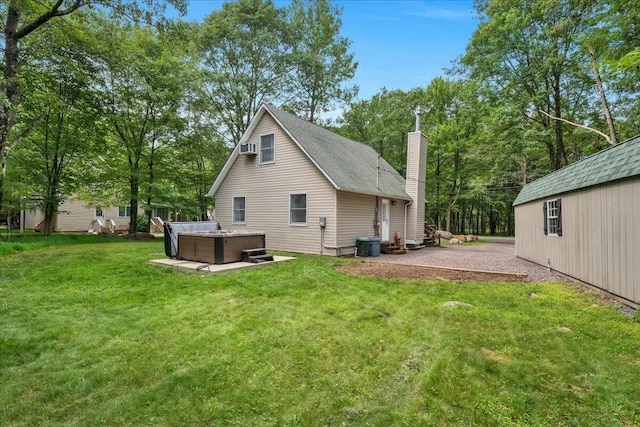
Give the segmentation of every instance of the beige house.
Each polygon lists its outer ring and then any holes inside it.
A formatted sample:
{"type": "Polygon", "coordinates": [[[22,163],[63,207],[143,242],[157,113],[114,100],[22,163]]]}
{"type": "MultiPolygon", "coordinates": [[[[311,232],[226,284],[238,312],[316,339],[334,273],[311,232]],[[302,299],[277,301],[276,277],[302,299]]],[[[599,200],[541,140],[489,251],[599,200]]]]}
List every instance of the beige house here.
{"type": "Polygon", "coordinates": [[[350,140],[265,103],[259,110],[207,194],[215,197],[216,219],[226,230],[249,230],[266,232],[267,249],[304,253],[335,255],[354,254],[355,238],[377,236],[383,241],[393,241],[397,234],[404,244],[420,245],[424,236],[424,187],[427,149],[425,136],[419,130],[408,135],[408,180],[401,176],[369,146],[350,140]]]}
{"type": "MultiPolygon", "coordinates": [[[[59,232],[85,232],[91,229],[94,220],[100,221],[101,225],[106,225],[106,221],[113,221],[116,229],[128,229],[130,221],[130,206],[110,207],[92,207],[88,206],[83,202],[72,196],[61,204],[59,212],[54,221],[54,231],[59,232]]],[[[34,229],[44,221],[44,212],[36,209],[34,210],[26,210],[22,212],[22,217],[24,221],[24,229],[34,229]]],[[[170,218],[168,208],[154,208],[153,217],[159,217],[166,221],[170,218]]],[[[142,208],[138,211],[142,214],[142,208]]]]}
{"type": "Polygon", "coordinates": [[[515,212],[516,256],[541,264],[603,290],[635,306],[640,302],[640,135],[582,160],[526,185],[514,202],[515,212]]]}

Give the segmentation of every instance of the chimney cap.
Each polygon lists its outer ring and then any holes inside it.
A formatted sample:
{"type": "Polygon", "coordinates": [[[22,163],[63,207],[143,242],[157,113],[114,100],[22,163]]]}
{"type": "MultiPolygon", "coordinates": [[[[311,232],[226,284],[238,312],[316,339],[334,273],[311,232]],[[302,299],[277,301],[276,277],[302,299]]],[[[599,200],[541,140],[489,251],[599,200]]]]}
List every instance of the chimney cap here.
{"type": "Polygon", "coordinates": [[[415,129],[416,133],[421,131],[421,116],[426,110],[425,108],[419,105],[415,107],[414,111],[413,111],[416,117],[416,122],[415,129]]]}

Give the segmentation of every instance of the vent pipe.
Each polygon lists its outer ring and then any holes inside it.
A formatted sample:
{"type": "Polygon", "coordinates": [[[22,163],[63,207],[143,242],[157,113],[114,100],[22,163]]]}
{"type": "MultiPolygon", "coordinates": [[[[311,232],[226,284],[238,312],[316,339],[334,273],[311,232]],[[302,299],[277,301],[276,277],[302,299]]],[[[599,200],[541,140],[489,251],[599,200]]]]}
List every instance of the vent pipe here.
{"type": "Polygon", "coordinates": [[[416,124],[415,131],[420,133],[421,129],[421,117],[424,112],[424,108],[422,106],[418,106],[414,109],[414,113],[416,117],[416,124]]]}

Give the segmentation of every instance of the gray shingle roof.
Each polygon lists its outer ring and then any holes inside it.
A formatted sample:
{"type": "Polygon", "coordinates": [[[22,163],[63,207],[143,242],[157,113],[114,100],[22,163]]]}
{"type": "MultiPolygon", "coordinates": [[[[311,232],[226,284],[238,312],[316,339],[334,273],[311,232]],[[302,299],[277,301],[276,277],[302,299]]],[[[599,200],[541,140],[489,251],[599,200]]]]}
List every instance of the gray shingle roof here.
{"type": "Polygon", "coordinates": [[[609,148],[554,172],[524,186],[513,204],[514,206],[550,196],[634,176],[640,175],[640,135],[609,148]]]}
{"type": "Polygon", "coordinates": [[[265,103],[266,108],[334,184],[340,190],[411,200],[405,191],[405,180],[388,162],[380,158],[379,189],[377,185],[377,166],[378,154],[369,146],[349,139],[306,121],[265,103]]]}

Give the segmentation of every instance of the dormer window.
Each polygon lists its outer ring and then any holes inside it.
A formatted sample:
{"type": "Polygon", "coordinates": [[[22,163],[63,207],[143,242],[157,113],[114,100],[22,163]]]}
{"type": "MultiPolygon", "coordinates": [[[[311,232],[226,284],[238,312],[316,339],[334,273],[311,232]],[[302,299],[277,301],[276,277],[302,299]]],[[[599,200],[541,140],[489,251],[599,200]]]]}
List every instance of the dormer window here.
{"type": "Polygon", "coordinates": [[[275,162],[275,151],[274,134],[267,135],[262,135],[260,138],[260,164],[266,164],[275,162]]]}

